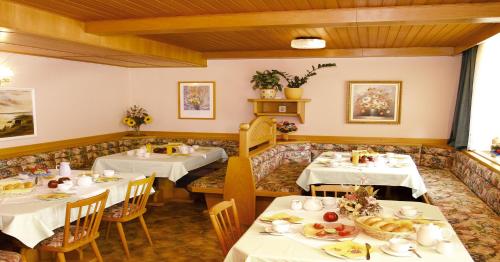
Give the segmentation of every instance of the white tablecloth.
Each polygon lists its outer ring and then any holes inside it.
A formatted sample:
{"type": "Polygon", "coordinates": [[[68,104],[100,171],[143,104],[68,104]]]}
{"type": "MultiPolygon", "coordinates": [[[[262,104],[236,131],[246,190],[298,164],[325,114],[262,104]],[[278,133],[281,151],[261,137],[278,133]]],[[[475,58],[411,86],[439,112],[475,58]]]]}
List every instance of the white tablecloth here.
{"type": "MultiPolygon", "coordinates": [[[[266,224],[256,221],[230,250],[225,259],[225,262],[238,262],[242,261],[249,262],[281,262],[330,261],[343,260],[331,256],[324,252],[321,247],[335,242],[310,239],[304,237],[301,233],[301,225],[293,225],[292,227],[295,232],[284,236],[277,236],[258,233],[264,231],[266,224]]],[[[390,262],[394,261],[399,262],[403,261],[440,262],[446,261],[465,262],[473,261],[469,254],[454,232],[450,239],[453,245],[453,252],[450,256],[446,256],[439,253],[432,247],[417,246],[417,250],[422,257],[422,260],[413,255],[409,257],[395,257],[385,254],[381,250],[372,252],[370,261],[390,262]]],[[[304,223],[308,223],[323,222],[322,217],[325,211],[310,212],[306,211],[293,211],[289,209],[292,199],[299,199],[304,200],[306,196],[289,196],[276,198],[266,210],[263,214],[283,211],[289,214],[299,216],[304,218],[304,223]]],[[[393,212],[403,205],[410,205],[415,207],[422,211],[424,217],[445,220],[438,207],[418,202],[386,201],[380,201],[384,214],[393,214],[393,212]]],[[[367,242],[373,247],[378,247],[387,243],[387,242],[372,238],[361,232],[354,241],[363,244],[367,242]]],[[[345,224],[353,224],[353,222],[342,217],[339,221],[345,224]]],[[[452,230],[451,225],[448,229],[452,230]]]]}
{"type": "Polygon", "coordinates": [[[193,153],[187,156],[183,155],[174,155],[158,154],[152,153],[150,158],[143,158],[135,156],[128,156],[126,152],[100,157],[96,159],[91,170],[98,173],[102,173],[103,170],[110,169],[122,172],[140,173],[149,176],[156,172],[156,177],[163,177],[175,182],[190,171],[201,167],[221,159],[227,159],[228,157],[224,149],[217,147],[201,147],[193,153]]]}
{"type": "Polygon", "coordinates": [[[309,186],[315,184],[333,184],[372,185],[401,186],[411,188],[413,197],[417,198],[427,192],[424,182],[418,171],[417,167],[409,155],[396,155],[392,162],[397,165],[406,165],[403,167],[395,167],[388,164],[384,166],[376,166],[368,167],[367,164],[360,164],[357,166],[352,165],[349,159],[349,153],[342,153],[343,157],[341,161],[337,161],[340,166],[334,167],[326,167],[319,162],[334,161],[331,157],[325,157],[332,155],[332,152],[325,152],[315,159],[301,174],[297,180],[297,184],[305,190],[309,192],[309,186]]]}
{"type": "MultiPolygon", "coordinates": [[[[14,237],[32,249],[38,243],[54,234],[53,230],[63,226],[65,222],[66,203],[101,193],[108,189],[110,190],[106,205],[108,207],[123,201],[128,187],[128,182],[144,175],[141,174],[120,173],[121,180],[115,182],[95,183],[87,187],[76,187],[73,197],[61,200],[47,201],[38,199],[36,195],[47,193],[52,193],[56,189],[51,189],[46,186],[37,186],[30,194],[11,196],[0,196],[0,230],[4,233],[14,237]]],[[[72,170],[72,179],[79,173],[85,171],[72,170]]],[[[71,220],[76,220],[76,212],[71,220]]],[[[10,178],[7,180],[13,180],[16,178],[10,178]]]]}

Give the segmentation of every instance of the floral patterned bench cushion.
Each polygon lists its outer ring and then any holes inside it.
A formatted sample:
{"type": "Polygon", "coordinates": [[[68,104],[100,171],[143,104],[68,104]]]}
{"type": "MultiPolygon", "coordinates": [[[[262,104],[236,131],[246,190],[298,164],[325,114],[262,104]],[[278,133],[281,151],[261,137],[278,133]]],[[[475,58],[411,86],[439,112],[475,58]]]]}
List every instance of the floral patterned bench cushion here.
{"type": "MultiPolygon", "coordinates": [[[[295,183],[298,177],[309,162],[290,162],[290,163],[281,165],[264,178],[259,181],[256,185],[256,190],[259,191],[281,192],[290,193],[301,193],[301,188],[295,183]]],[[[189,188],[196,188],[196,191],[202,191],[202,189],[223,189],[226,170],[226,168],[221,168],[211,173],[192,182],[189,186],[189,188]]]]}
{"type": "Polygon", "coordinates": [[[256,155],[251,157],[251,163],[253,171],[252,170],[256,183],[257,183],[283,164],[297,162],[311,162],[311,145],[308,143],[291,143],[289,144],[279,144],[256,155]]]}
{"type": "Polygon", "coordinates": [[[444,168],[448,169],[452,167],[455,157],[455,149],[451,148],[434,147],[428,146],[422,146],[420,158],[420,166],[424,166],[434,168],[444,168]]]}
{"type": "Polygon", "coordinates": [[[456,154],[456,158],[452,170],[455,175],[464,183],[480,198],[494,210],[498,214],[500,214],[500,174],[489,169],[467,155],[461,152],[456,154]]]}
{"type": "Polygon", "coordinates": [[[202,188],[211,189],[222,189],[224,188],[224,184],[227,167],[226,165],[225,167],[215,170],[206,175],[196,180],[189,184],[188,188],[193,188],[204,189],[202,188]]]}
{"type": "Polygon", "coordinates": [[[0,250],[0,261],[3,262],[21,262],[22,260],[22,256],[18,253],[10,251],[0,250]]]}
{"type": "Polygon", "coordinates": [[[500,220],[498,215],[489,207],[450,171],[445,169],[433,169],[426,167],[420,167],[419,170],[423,178],[428,189],[428,194],[432,203],[440,208],[443,213],[453,227],[475,261],[500,261],[500,220]]]}
{"type": "Polygon", "coordinates": [[[274,192],[293,193],[300,194],[302,190],[296,183],[297,178],[300,176],[301,172],[305,169],[309,162],[292,162],[290,163],[281,165],[264,178],[257,182],[256,187],[256,191],[269,191],[274,192]]]}

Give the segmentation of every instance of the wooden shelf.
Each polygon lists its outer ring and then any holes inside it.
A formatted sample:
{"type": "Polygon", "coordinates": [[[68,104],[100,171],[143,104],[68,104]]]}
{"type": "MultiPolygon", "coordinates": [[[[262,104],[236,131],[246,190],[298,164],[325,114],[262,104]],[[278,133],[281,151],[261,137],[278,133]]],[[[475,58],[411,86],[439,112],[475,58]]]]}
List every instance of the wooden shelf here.
{"type": "Polygon", "coordinates": [[[254,111],[255,116],[297,116],[302,124],[305,122],[305,103],[310,102],[312,99],[248,99],[248,101],[253,103],[254,111]],[[282,106],[286,107],[286,112],[279,112],[279,108],[282,106]]]}

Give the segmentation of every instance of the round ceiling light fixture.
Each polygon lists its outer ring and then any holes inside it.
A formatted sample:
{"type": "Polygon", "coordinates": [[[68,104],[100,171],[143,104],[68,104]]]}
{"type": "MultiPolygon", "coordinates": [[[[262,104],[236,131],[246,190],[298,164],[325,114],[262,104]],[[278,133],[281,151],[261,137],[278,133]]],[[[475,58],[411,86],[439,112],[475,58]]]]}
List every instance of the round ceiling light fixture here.
{"type": "Polygon", "coordinates": [[[293,39],[291,42],[291,47],[297,49],[320,49],[325,48],[326,44],[326,41],[318,37],[300,37],[293,39]]]}

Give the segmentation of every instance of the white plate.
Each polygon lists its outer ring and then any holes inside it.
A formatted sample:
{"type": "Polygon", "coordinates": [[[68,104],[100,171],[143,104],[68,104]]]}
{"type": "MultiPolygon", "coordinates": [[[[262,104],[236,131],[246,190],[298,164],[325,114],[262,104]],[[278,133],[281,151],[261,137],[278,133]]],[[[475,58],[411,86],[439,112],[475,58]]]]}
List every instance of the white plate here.
{"type": "Polygon", "coordinates": [[[400,218],[407,219],[412,219],[416,218],[421,215],[422,215],[423,212],[419,211],[416,212],[418,213],[413,216],[407,216],[402,214],[401,211],[398,210],[394,212],[394,215],[400,218]]]}
{"type": "Polygon", "coordinates": [[[72,194],[76,194],[77,192],[77,191],[73,189],[73,190],[62,191],[58,189],[54,190],[55,193],[61,193],[72,194]]]}
{"type": "Polygon", "coordinates": [[[413,255],[414,254],[410,251],[399,253],[394,251],[387,245],[383,245],[379,247],[383,252],[389,255],[399,257],[408,257],[413,255]]]}
{"type": "Polygon", "coordinates": [[[280,236],[290,233],[292,233],[291,227],[290,230],[287,232],[282,233],[278,232],[275,232],[272,227],[273,226],[266,226],[265,228],[264,226],[264,231],[272,235],[276,235],[280,236]]]}

